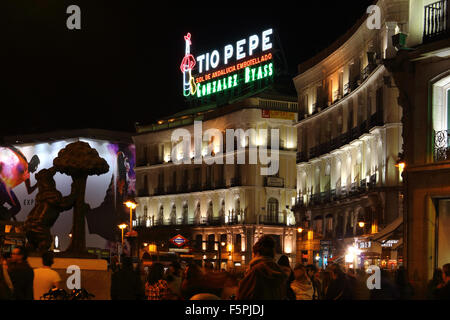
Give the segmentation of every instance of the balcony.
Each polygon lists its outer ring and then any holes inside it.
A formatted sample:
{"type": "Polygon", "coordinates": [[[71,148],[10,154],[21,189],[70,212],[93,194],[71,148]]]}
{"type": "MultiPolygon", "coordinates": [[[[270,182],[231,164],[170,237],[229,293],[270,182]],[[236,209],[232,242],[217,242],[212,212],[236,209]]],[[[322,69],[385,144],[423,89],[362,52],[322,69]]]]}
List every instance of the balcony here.
{"type": "Polygon", "coordinates": [[[424,29],[423,41],[424,43],[436,40],[444,39],[444,38],[448,37],[450,28],[449,27],[450,19],[449,21],[448,4],[448,0],[442,0],[429,5],[425,6],[424,29]]]}
{"type": "Polygon", "coordinates": [[[275,214],[277,215],[259,215],[258,219],[259,223],[259,224],[270,225],[286,225],[286,222],[284,216],[279,214],[275,214]]]}
{"type": "Polygon", "coordinates": [[[434,161],[438,162],[439,161],[444,161],[450,159],[450,147],[449,142],[450,130],[445,130],[441,131],[434,131],[434,161]]]}
{"type": "Polygon", "coordinates": [[[361,76],[360,78],[361,82],[365,81],[369,76],[375,69],[377,65],[375,64],[368,64],[361,72],[361,76]]]}
{"type": "Polygon", "coordinates": [[[229,187],[234,187],[241,186],[242,182],[241,184],[241,179],[239,178],[232,178],[230,179],[230,183],[229,187]]]}

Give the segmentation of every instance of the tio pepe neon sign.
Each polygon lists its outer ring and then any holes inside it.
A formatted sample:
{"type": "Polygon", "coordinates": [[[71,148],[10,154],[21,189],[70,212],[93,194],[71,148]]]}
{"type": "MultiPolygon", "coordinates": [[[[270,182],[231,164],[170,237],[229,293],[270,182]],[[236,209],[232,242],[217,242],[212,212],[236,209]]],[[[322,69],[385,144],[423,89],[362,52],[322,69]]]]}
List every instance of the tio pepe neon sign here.
{"type": "Polygon", "coordinates": [[[202,54],[195,58],[191,53],[192,40],[190,32],[184,37],[185,43],[185,55],[182,61],[180,68],[183,75],[183,93],[186,97],[191,96],[199,98],[224,91],[236,87],[242,83],[248,83],[273,76],[272,53],[267,53],[273,48],[270,36],[273,34],[273,29],[269,29],[262,32],[261,36],[257,35],[253,35],[248,38],[237,41],[235,46],[229,44],[224,47],[222,57],[218,50],[202,54]],[[251,58],[259,50],[263,54],[259,57],[251,58]],[[198,74],[193,77],[193,72],[197,65],[198,69],[198,74]],[[247,61],[239,62],[248,57],[247,61]],[[231,61],[236,61],[232,66],[231,61]],[[237,71],[243,71],[242,74],[237,71]],[[220,66],[222,69],[218,70],[220,66]]]}

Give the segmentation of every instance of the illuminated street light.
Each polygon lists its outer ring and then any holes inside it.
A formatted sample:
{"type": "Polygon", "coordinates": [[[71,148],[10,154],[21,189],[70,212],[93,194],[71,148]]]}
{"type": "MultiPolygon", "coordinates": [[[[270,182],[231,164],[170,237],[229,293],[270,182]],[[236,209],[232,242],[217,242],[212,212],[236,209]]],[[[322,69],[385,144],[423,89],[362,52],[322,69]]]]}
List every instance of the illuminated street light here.
{"type": "Polygon", "coordinates": [[[407,164],[403,161],[399,161],[395,166],[401,170],[402,171],[405,169],[406,165],[407,164]]]}
{"type": "Polygon", "coordinates": [[[137,204],[133,201],[130,200],[124,203],[128,208],[130,208],[130,237],[132,233],[132,216],[133,208],[134,210],[137,206],[137,204]]]}
{"type": "Polygon", "coordinates": [[[358,223],[358,224],[360,228],[364,228],[365,224],[366,223],[362,221],[358,223]]]}
{"type": "Polygon", "coordinates": [[[298,233],[302,233],[303,231],[303,229],[301,227],[297,229],[298,233]]]}
{"type": "Polygon", "coordinates": [[[117,226],[121,229],[122,233],[122,240],[121,244],[122,242],[122,248],[124,244],[124,229],[128,226],[125,224],[121,224],[117,226]]]}

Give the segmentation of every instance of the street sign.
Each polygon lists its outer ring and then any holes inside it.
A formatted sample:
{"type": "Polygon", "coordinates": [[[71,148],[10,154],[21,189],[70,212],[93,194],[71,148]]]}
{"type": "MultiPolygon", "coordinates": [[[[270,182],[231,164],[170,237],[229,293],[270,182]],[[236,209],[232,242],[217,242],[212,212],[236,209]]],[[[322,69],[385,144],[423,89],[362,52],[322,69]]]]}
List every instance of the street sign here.
{"type": "Polygon", "coordinates": [[[178,234],[178,235],[174,237],[171,239],[170,240],[173,244],[179,247],[181,247],[185,245],[188,241],[187,239],[182,236],[183,235],[178,234]]]}

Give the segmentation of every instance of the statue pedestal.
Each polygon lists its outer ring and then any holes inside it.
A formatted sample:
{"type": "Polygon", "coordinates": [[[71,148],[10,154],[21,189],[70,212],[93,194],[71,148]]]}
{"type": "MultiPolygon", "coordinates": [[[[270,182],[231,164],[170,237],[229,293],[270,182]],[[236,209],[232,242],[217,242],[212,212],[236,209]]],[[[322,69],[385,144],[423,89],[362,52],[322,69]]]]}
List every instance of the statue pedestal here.
{"type": "MultiPolygon", "coordinates": [[[[73,273],[67,273],[67,268],[70,266],[75,265],[80,268],[81,280],[81,287],[85,289],[90,293],[94,294],[96,296],[92,300],[110,300],[111,274],[107,267],[107,261],[102,259],[65,258],[59,258],[55,257],[53,266],[52,267],[60,276],[62,280],[62,288],[69,292],[72,291],[67,288],[67,280],[73,273]]],[[[29,257],[28,262],[32,268],[37,268],[42,267],[42,259],[39,257],[29,257]]]]}

